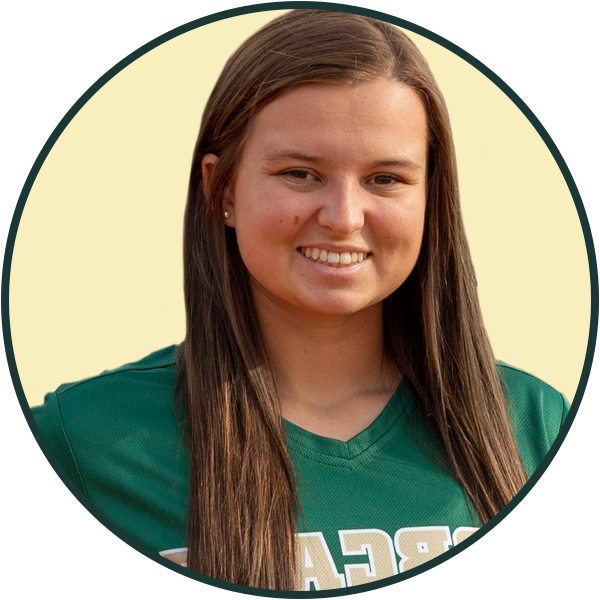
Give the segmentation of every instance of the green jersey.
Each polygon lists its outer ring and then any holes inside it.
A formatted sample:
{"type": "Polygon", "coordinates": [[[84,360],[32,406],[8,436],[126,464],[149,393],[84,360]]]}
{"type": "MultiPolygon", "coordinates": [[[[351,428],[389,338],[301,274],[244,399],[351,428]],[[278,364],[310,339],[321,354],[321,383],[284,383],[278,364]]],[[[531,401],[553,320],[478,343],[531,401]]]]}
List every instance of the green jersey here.
{"type": "MultiPolygon", "coordinates": [[[[463,488],[450,476],[439,458],[442,449],[418,410],[412,388],[404,379],[384,410],[369,427],[347,442],[319,436],[285,421],[289,451],[298,475],[298,488],[302,511],[298,524],[299,568],[298,590],[339,588],[367,583],[402,572],[435,557],[465,539],[482,524],[463,488]]],[[[32,409],[42,435],[70,478],[97,508],[116,525],[149,548],[178,563],[186,565],[186,503],[188,491],[188,456],[175,416],[173,397],[176,380],[176,345],[154,353],[141,360],[79,382],[60,386],[56,392],[47,394],[44,404],[32,409]]],[[[533,376],[500,363],[499,370],[507,391],[509,411],[519,448],[528,475],[534,472],[555,439],[569,407],[563,396],[533,376]]]]}

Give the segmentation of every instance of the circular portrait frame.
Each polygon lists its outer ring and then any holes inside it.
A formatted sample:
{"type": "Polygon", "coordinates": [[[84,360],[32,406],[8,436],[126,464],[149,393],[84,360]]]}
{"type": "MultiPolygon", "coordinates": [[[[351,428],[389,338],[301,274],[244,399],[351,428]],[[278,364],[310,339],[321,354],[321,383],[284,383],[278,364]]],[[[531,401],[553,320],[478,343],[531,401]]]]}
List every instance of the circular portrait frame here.
{"type": "Polygon", "coordinates": [[[458,45],[415,23],[376,10],[329,2],[273,2],[228,9],[186,23],[152,39],[107,70],[71,106],[46,140],[30,170],[15,207],[7,238],[2,272],[2,325],[7,362],[15,392],[31,432],[56,474],[87,512],[130,547],[171,571],[217,588],[262,597],[335,597],[379,589],[427,572],[469,548],[501,523],[525,498],[547,470],[567,436],[584,395],[592,367],[598,329],[598,274],[593,238],[584,203],[566,161],[551,136],[530,107],[498,74],[458,45]],[[384,20],[403,28],[427,57],[448,104],[452,124],[470,122],[470,127],[458,126],[454,131],[466,228],[477,273],[483,313],[497,358],[529,370],[563,392],[573,406],[550,452],[522,490],[496,517],[458,546],[419,567],[396,576],[352,588],[314,592],[275,592],[243,587],[200,575],[161,557],[132,538],[98,511],[69,479],[41,436],[28,407],[42,403],[44,394],[62,383],[93,375],[183,339],[184,325],[181,249],[182,227],[191,157],[204,103],[229,54],[262,23],[293,7],[352,12],[384,20]],[[230,34],[220,54],[194,45],[212,26],[214,39],[222,41],[224,28],[246,16],[245,33],[230,34]],[[190,77],[190,62],[180,66],[176,58],[190,53],[195,47],[198,72],[190,77]],[[500,169],[513,185],[500,185],[495,165],[509,153],[515,156],[500,169]],[[448,70],[433,63],[449,53],[457,59],[448,70]],[[469,90],[468,101],[454,100],[452,85],[469,90]],[[468,84],[475,72],[487,83],[475,89],[468,84]],[[485,140],[492,135],[505,146],[492,150],[485,140]],[[523,340],[536,340],[531,349],[520,353],[523,340]],[[540,165],[534,164],[530,148],[539,148],[540,165]],[[438,59],[422,46],[443,48],[438,59]],[[552,249],[552,239],[560,238],[562,248],[552,249]],[[560,314],[546,333],[551,314],[560,314]],[[509,144],[516,131],[521,137],[509,144]],[[467,162],[466,176],[459,168],[467,162]]]}

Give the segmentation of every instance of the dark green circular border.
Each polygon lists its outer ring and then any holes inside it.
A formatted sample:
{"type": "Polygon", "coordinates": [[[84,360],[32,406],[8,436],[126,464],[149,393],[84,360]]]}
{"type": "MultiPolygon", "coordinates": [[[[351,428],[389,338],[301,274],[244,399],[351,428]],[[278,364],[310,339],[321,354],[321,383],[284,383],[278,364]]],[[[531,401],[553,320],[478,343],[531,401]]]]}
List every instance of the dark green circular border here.
{"type": "Polygon", "coordinates": [[[37,441],[50,463],[69,489],[94,517],[128,544],[158,563],[186,576],[214,586],[237,592],[268,597],[297,598],[318,598],[340,596],[377,589],[415,576],[442,563],[469,547],[504,519],[527,494],[544,473],[567,435],[582,399],[591,369],[597,336],[599,302],[597,265],[592,235],[583,203],[571,174],[562,156],[546,130],[519,96],[499,77],[470,54],[446,39],[424,28],[386,13],[348,5],[324,2],[297,2],[293,1],[258,4],[227,10],[198,19],[174,29],[154,39],[129,55],[108,71],[85,92],[61,120],[40,152],[27,178],[17,204],[9,231],[3,265],[1,292],[1,312],[5,347],[10,372],[16,393],[27,421],[37,441]],[[51,452],[32,416],[19,376],[14,355],[10,325],[9,294],[11,264],[18,227],[28,195],[43,163],[59,137],[79,111],[94,94],[117,74],[140,57],[167,41],[196,28],[235,16],[259,12],[294,8],[329,10],[358,14],[382,20],[414,32],[446,48],[469,63],[489,79],[507,95],[528,119],[545,143],[558,165],[571,193],[580,221],[586,245],[590,272],[591,310],[589,334],[584,365],[573,403],[565,422],[548,453],[528,482],[498,515],[459,545],[422,565],[404,573],[372,583],[335,590],[304,592],[288,592],[265,590],[230,583],[205,576],[180,566],[162,557],[133,538],[100,513],[71,481],[51,452]]]}

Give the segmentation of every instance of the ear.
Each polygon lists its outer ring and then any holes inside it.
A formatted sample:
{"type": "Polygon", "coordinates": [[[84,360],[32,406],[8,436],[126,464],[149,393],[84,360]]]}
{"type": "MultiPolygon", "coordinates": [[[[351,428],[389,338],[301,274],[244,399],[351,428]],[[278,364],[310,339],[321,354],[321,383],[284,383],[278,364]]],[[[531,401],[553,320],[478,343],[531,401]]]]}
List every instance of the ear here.
{"type": "MultiPolygon", "coordinates": [[[[213,174],[219,158],[214,154],[206,154],[202,160],[202,184],[205,197],[208,197],[211,187],[213,174]]],[[[225,220],[225,224],[234,228],[233,206],[233,202],[231,201],[229,189],[226,189],[222,203],[222,214],[228,212],[230,216],[225,220]]]]}

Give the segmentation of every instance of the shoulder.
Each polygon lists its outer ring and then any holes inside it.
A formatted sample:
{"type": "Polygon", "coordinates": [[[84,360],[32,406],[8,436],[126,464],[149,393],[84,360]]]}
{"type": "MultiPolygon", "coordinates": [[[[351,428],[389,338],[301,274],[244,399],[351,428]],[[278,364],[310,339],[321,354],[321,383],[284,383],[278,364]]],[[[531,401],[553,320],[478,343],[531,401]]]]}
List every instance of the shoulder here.
{"type": "Polygon", "coordinates": [[[139,360],[121,366],[111,370],[106,370],[97,375],[76,382],[63,384],[55,392],[57,396],[70,398],[81,395],[87,398],[89,394],[105,389],[113,390],[115,386],[128,388],[134,386],[139,382],[158,383],[162,380],[168,381],[175,376],[177,346],[174,345],[154,352],[139,360]]]}
{"type": "Polygon", "coordinates": [[[76,419],[80,421],[93,417],[97,419],[101,417],[123,419],[129,411],[141,408],[148,412],[165,410],[165,398],[172,398],[177,378],[176,367],[177,346],[173,345],[155,352],[139,360],[79,381],[62,385],[54,392],[47,394],[42,408],[47,405],[55,405],[63,420],[76,419]]]}
{"type": "Polygon", "coordinates": [[[529,475],[538,466],[554,442],[565,419],[570,406],[563,395],[551,386],[531,374],[512,366],[499,362],[498,367],[500,377],[506,396],[509,416],[512,422],[517,442],[529,475]]]}
{"type": "Polygon", "coordinates": [[[54,392],[48,393],[43,404],[31,410],[43,437],[53,454],[72,480],[85,492],[85,468],[96,467],[101,460],[105,464],[146,450],[163,442],[167,445],[177,443],[178,427],[174,411],[174,393],[177,377],[176,360],[177,346],[171,346],[148,355],[142,359],[79,381],[62,385],[54,392]]]}

